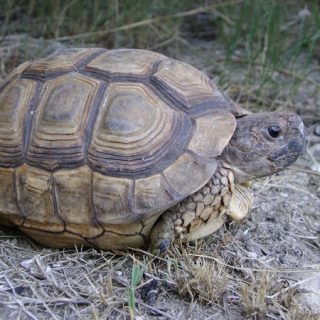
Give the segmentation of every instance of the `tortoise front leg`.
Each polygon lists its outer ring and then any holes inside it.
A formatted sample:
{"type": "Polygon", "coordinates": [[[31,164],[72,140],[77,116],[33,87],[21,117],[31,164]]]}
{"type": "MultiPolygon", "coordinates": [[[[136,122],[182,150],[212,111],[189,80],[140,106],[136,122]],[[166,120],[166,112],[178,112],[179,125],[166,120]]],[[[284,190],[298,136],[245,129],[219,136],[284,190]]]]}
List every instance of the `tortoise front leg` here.
{"type": "Polygon", "coordinates": [[[252,196],[250,191],[244,186],[234,185],[232,170],[220,163],[214,175],[204,187],[194,194],[188,197],[174,207],[162,214],[152,229],[150,240],[151,249],[153,253],[164,253],[175,238],[179,237],[187,241],[195,240],[210,235],[222,226],[229,216],[235,220],[241,220],[247,215],[252,203],[252,196]]]}

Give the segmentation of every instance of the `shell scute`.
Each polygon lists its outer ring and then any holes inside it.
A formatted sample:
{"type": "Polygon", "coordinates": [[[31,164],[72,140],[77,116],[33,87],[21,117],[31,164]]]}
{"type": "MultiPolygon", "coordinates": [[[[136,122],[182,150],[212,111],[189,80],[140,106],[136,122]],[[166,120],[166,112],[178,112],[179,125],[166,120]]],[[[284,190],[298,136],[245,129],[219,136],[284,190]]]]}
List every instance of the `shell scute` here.
{"type": "Polygon", "coordinates": [[[65,49],[59,50],[48,56],[44,58],[36,60],[29,65],[23,73],[23,76],[30,77],[43,77],[48,75],[52,75],[74,71],[82,64],[86,64],[86,60],[91,59],[102,52],[106,51],[105,49],[97,48],[69,48],[65,49]]]}
{"type": "Polygon", "coordinates": [[[160,63],[156,71],[152,77],[152,83],[166,95],[175,100],[182,109],[189,113],[197,112],[199,109],[204,108],[211,110],[221,108],[221,104],[218,102],[224,102],[225,100],[221,92],[214,86],[210,83],[210,79],[203,73],[188,64],[171,59],[169,59],[160,63]]]}
{"type": "Polygon", "coordinates": [[[196,118],[195,121],[195,128],[194,133],[190,141],[189,145],[189,149],[198,155],[207,158],[213,158],[221,154],[223,150],[228,143],[233,134],[236,127],[236,121],[233,115],[222,110],[222,111],[196,118]]]}
{"type": "Polygon", "coordinates": [[[180,156],[178,160],[173,163],[168,167],[164,170],[163,174],[173,189],[178,193],[184,196],[190,195],[200,189],[213,175],[215,171],[217,166],[217,162],[213,159],[210,161],[202,161],[198,159],[193,157],[189,153],[185,153],[180,156]],[[192,179],[189,178],[192,176],[192,179]]]}
{"type": "Polygon", "coordinates": [[[17,190],[18,200],[24,216],[27,218],[23,225],[25,227],[42,229],[45,224],[49,231],[58,232],[64,230],[63,222],[57,214],[54,204],[55,202],[52,190],[53,190],[51,175],[46,171],[26,165],[24,165],[16,169],[17,179],[17,190]]]}
{"type": "Polygon", "coordinates": [[[174,202],[178,202],[180,199],[171,194],[166,182],[161,174],[157,174],[146,178],[137,179],[135,182],[134,199],[134,211],[138,213],[149,213],[153,211],[160,212],[172,206],[174,202]]]}
{"type": "Polygon", "coordinates": [[[119,49],[107,51],[99,56],[93,60],[86,66],[85,70],[88,71],[94,72],[98,74],[113,76],[125,76],[128,78],[138,78],[145,77],[153,71],[155,65],[160,61],[167,59],[165,56],[155,52],[136,49],[119,49]]]}
{"type": "Polygon", "coordinates": [[[7,219],[10,220],[10,216],[14,216],[19,214],[19,208],[17,199],[16,195],[15,184],[15,180],[14,169],[10,168],[11,169],[0,168],[0,182],[1,180],[0,187],[0,213],[7,215],[7,219]]]}
{"type": "Polygon", "coordinates": [[[93,183],[92,187],[93,197],[93,202],[96,218],[100,225],[122,223],[132,217],[131,210],[132,197],[131,192],[133,185],[133,180],[115,177],[111,177],[95,172],[93,174],[93,183]]]}
{"type": "Polygon", "coordinates": [[[42,167],[49,170],[53,170],[63,165],[67,167],[83,163],[85,158],[84,149],[85,132],[99,87],[99,81],[77,74],[69,74],[58,77],[47,82],[43,88],[34,121],[27,153],[27,162],[33,165],[42,167]]]}
{"type": "Polygon", "coordinates": [[[103,230],[97,223],[95,220],[94,212],[92,203],[91,180],[92,171],[86,166],[79,167],[81,168],[66,170],[59,170],[53,174],[53,180],[54,178],[57,207],[59,215],[65,223],[67,231],[80,234],[84,237],[93,237],[99,235],[103,230]]]}
{"type": "Polygon", "coordinates": [[[159,173],[171,161],[178,157],[187,143],[191,133],[192,125],[190,119],[184,114],[173,109],[157,97],[152,90],[140,83],[112,83],[108,88],[106,95],[95,124],[88,155],[88,162],[91,167],[105,174],[133,177],[149,176],[153,173],[159,173]]]}
{"type": "Polygon", "coordinates": [[[34,81],[21,79],[14,79],[11,83],[4,87],[0,92],[0,139],[0,163],[6,166],[16,166],[23,161],[24,135],[23,128],[24,130],[24,119],[28,117],[28,109],[36,92],[36,84],[34,81]]]}

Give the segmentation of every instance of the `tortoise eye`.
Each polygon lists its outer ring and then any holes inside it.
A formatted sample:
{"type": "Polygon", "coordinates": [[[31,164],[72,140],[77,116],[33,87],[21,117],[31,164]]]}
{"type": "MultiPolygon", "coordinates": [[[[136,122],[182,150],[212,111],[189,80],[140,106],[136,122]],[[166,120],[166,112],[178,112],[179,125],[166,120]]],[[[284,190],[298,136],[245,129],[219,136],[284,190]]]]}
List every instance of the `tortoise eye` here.
{"type": "Polygon", "coordinates": [[[273,138],[278,138],[280,136],[281,132],[281,130],[279,126],[270,126],[268,129],[268,131],[269,135],[273,138]]]}

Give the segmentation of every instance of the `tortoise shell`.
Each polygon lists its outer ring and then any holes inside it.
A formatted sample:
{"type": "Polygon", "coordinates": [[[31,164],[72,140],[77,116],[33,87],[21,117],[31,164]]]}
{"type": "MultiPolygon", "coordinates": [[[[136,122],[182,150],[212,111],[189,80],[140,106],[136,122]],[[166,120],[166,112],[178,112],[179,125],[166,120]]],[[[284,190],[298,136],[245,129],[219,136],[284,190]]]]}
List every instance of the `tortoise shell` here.
{"type": "Polygon", "coordinates": [[[101,236],[118,245],[126,235],[126,241],[140,244],[159,214],[201,188],[212,176],[216,168],[216,158],[228,143],[236,127],[236,117],[245,113],[222,94],[203,73],[189,65],[151,51],[128,49],[110,50],[92,48],[88,49],[66,49],[40,60],[24,63],[11,73],[0,89],[0,221],[14,224],[40,242],[59,247],[84,242],[100,246],[101,236]]]}

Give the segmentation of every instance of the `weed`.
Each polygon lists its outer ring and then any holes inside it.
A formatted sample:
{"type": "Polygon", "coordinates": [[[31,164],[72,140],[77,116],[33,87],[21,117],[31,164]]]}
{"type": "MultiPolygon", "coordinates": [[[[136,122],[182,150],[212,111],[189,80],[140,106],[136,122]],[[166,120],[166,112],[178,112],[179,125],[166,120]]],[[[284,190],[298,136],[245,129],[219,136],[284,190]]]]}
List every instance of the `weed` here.
{"type": "Polygon", "coordinates": [[[144,273],[146,269],[146,265],[144,263],[142,266],[137,264],[133,264],[132,269],[130,286],[129,284],[128,289],[128,302],[130,318],[132,320],[136,319],[135,318],[135,306],[136,308],[135,292],[136,288],[140,282],[144,273]]]}

